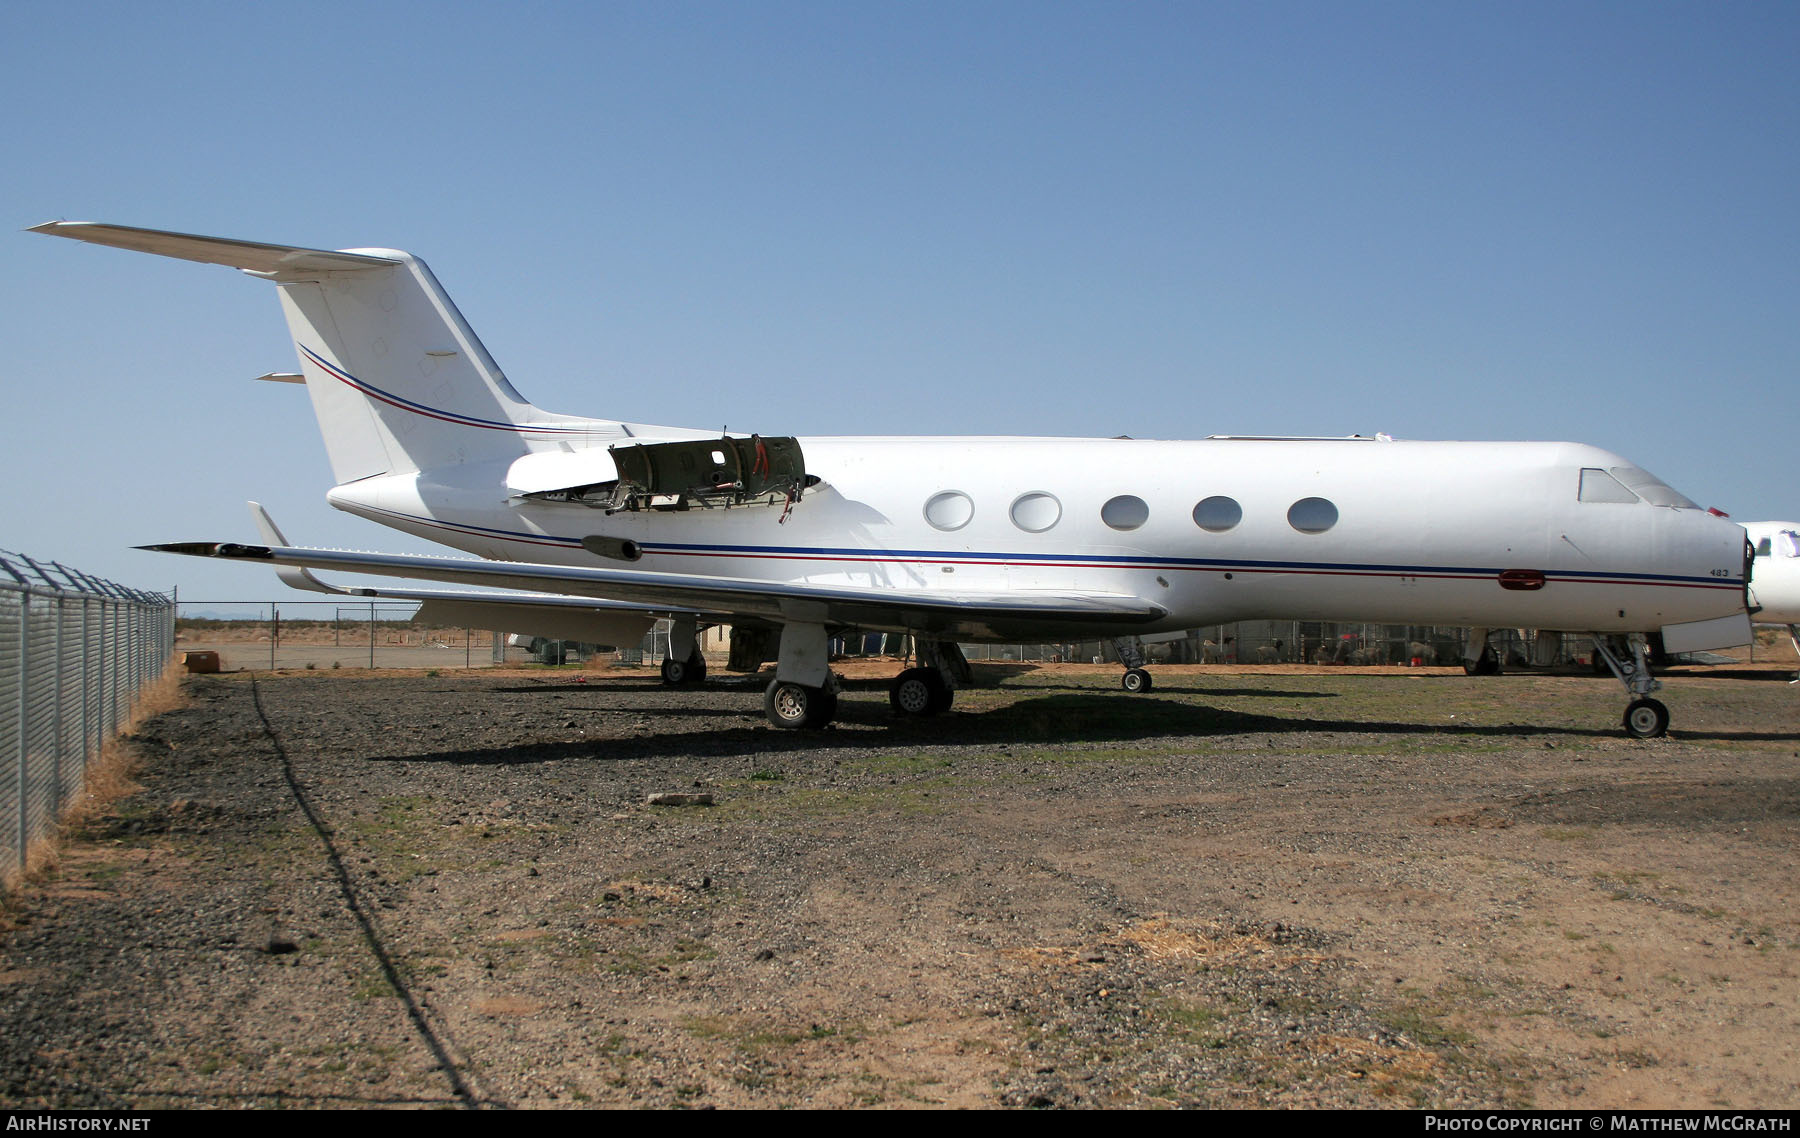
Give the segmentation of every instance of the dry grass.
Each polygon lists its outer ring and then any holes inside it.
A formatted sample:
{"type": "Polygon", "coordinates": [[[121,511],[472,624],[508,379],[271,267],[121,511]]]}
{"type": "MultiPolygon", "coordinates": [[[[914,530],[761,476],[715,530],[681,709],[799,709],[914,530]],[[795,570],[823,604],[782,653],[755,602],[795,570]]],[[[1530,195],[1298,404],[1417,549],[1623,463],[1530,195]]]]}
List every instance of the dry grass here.
{"type": "Polygon", "coordinates": [[[22,882],[42,880],[56,873],[67,832],[105,813],[114,802],[141,789],[134,778],[140,759],[130,737],[144,721],[185,705],[187,699],[181,688],[181,668],[173,661],[161,677],[141,690],[131,716],[88,762],[84,790],[65,808],[55,829],[30,843],[24,868],[0,883],[0,894],[11,894],[22,882]]]}

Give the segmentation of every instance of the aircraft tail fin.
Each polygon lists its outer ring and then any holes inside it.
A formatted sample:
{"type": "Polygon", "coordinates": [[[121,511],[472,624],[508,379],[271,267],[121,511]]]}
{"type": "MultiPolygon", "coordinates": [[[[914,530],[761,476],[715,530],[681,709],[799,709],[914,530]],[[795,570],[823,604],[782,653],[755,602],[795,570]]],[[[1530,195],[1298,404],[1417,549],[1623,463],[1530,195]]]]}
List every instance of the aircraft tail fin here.
{"type": "Polygon", "coordinates": [[[233,267],[276,283],[336,479],[341,484],[387,473],[403,473],[471,461],[518,456],[571,443],[605,443],[628,433],[617,423],[542,412],[516,392],[422,260],[400,251],[383,249],[319,250],[86,222],[49,222],[30,231],[166,256],[233,267]]]}

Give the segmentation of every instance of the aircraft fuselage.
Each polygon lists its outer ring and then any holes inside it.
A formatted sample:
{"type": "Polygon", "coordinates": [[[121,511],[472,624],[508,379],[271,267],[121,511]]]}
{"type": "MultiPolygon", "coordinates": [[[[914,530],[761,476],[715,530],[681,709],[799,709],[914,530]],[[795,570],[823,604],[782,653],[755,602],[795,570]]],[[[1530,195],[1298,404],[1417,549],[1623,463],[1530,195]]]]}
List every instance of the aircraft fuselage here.
{"type": "MultiPolygon", "coordinates": [[[[1099,438],[802,438],[808,471],[820,479],[785,516],[781,506],[607,512],[578,503],[533,501],[509,490],[508,462],[474,463],[340,485],[329,496],[337,507],[485,558],[564,565],[617,565],[582,548],[583,537],[603,536],[637,543],[640,570],[897,590],[1072,590],[1142,597],[1166,609],[1166,618],[1129,631],[1154,632],[1256,618],[1559,628],[1610,633],[1644,631],[1727,616],[1744,610],[1743,529],[1696,508],[1653,505],[1644,500],[1583,500],[1583,470],[1633,469],[1617,455],[1582,444],[1218,438],[1184,443],[1099,438]]],[[[964,638],[1015,637],[1020,629],[966,628],[964,638]]]]}

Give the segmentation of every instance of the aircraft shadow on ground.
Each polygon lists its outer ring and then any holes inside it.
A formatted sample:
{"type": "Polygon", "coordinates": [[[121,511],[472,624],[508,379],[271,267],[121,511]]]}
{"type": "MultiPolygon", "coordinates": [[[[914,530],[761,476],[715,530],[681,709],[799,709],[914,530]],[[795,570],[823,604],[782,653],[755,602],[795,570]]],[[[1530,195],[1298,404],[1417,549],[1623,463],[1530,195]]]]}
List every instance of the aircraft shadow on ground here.
{"type": "MultiPolygon", "coordinates": [[[[1339,693],[1314,690],[1300,690],[1206,687],[1185,685],[1157,679],[1150,694],[1151,699],[1158,695],[1177,695],[1211,697],[1318,699],[1340,699],[1339,693]]],[[[1093,685],[1076,683],[1052,684],[1032,683],[1028,685],[996,685],[999,689],[1011,692],[1071,692],[1093,694],[1096,690],[1093,685]]],[[[1112,684],[1110,698],[1145,698],[1141,695],[1134,696],[1121,694],[1120,684],[1112,684]]],[[[866,686],[886,688],[885,682],[873,683],[866,686]]]]}
{"type": "Polygon", "coordinates": [[[1773,778],[1695,779],[1671,781],[1613,782],[1605,786],[1583,786],[1534,792],[1504,805],[1505,816],[1515,822],[1582,827],[1604,824],[1712,824],[1732,827],[1800,816],[1800,774],[1773,778]]]}
{"type": "MultiPolygon", "coordinates": [[[[929,719],[896,719],[884,700],[845,699],[840,704],[837,724],[820,731],[777,731],[761,723],[759,702],[697,708],[632,699],[628,704],[567,707],[570,716],[625,715],[656,719],[744,720],[743,725],[615,738],[580,738],[497,747],[387,754],[373,760],[479,765],[527,764],[568,761],[626,761],[657,758],[796,755],[823,750],[871,750],[910,746],[1005,745],[1024,747],[1070,743],[1132,743],[1146,740],[1256,734],[1344,733],[1379,736],[1503,739],[1544,737],[1618,739],[1622,732],[1611,724],[1586,728],[1516,724],[1442,726],[1417,722],[1365,721],[1309,716],[1284,717],[1214,708],[1176,700],[1089,691],[1024,697],[1006,706],[985,711],[961,710],[929,719]]],[[[1800,741],[1800,733],[1676,730],[1677,738],[1737,741],[1800,741]]]]}

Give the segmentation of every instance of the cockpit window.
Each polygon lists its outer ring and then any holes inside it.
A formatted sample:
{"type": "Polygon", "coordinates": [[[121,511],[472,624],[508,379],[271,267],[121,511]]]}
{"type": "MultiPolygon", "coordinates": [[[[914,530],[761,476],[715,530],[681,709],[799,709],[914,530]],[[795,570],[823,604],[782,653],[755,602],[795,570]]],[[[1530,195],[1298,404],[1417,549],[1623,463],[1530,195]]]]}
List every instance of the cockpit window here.
{"type": "Polygon", "coordinates": [[[1781,556],[1791,558],[1800,557],[1800,535],[1793,531],[1780,531],[1777,535],[1774,543],[1776,552],[1781,556]]]}
{"type": "Polygon", "coordinates": [[[1768,536],[1764,536],[1757,544],[1755,550],[1755,556],[1759,558],[1765,558],[1770,556],[1772,551],[1772,539],[1768,536]]]}
{"type": "Polygon", "coordinates": [[[1700,509],[1698,505],[1646,471],[1636,467],[1622,466],[1611,468],[1611,474],[1645,501],[1652,505],[1683,509],[1700,509]]]}
{"type": "Polygon", "coordinates": [[[1606,471],[1598,468],[1582,468],[1578,498],[1583,502],[1635,503],[1640,499],[1606,471]]]}

